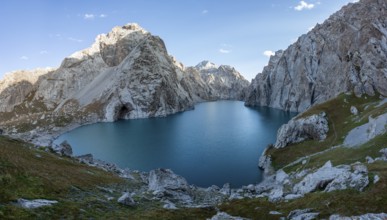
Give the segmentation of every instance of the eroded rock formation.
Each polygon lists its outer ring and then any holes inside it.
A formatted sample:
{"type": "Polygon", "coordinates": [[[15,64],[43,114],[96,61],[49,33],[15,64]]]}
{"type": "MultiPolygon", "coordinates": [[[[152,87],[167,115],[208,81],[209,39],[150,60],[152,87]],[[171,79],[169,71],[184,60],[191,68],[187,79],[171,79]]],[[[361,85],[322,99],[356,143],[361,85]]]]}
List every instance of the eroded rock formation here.
{"type": "Polygon", "coordinates": [[[321,103],[343,92],[353,91],[358,97],[363,94],[374,95],[378,93],[387,96],[387,47],[387,2],[383,0],[363,0],[356,4],[349,4],[334,14],[322,24],[318,24],[308,33],[302,36],[293,44],[283,51],[278,51],[271,57],[268,65],[264,68],[262,73],[258,74],[249,87],[246,99],[246,105],[251,106],[261,105],[298,112],[302,112],[317,103],[321,103]]]}

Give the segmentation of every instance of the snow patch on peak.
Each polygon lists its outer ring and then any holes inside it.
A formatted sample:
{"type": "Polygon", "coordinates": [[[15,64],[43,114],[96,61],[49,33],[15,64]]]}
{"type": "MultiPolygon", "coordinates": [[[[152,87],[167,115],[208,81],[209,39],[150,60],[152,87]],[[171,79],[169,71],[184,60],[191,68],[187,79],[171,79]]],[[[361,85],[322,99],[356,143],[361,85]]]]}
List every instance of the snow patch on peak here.
{"type": "Polygon", "coordinates": [[[206,60],[204,61],[203,61],[196,65],[195,68],[200,71],[200,70],[204,70],[217,69],[218,67],[217,65],[207,60],[206,60]]]}

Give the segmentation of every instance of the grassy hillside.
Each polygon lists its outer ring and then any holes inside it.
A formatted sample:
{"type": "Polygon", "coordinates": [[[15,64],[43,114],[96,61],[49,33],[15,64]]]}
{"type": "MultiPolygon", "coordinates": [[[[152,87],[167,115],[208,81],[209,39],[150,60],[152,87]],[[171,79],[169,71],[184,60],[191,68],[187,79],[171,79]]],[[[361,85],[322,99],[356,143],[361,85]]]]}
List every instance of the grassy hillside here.
{"type": "Polygon", "coordinates": [[[154,219],[160,217],[164,219],[179,219],[182,217],[186,219],[193,219],[210,217],[216,213],[214,209],[182,209],[174,211],[164,210],[159,203],[147,201],[141,201],[139,206],[131,208],[120,205],[116,202],[124,190],[128,190],[138,187],[136,181],[125,181],[114,175],[105,171],[78,163],[72,159],[59,157],[51,153],[48,153],[42,150],[32,148],[32,145],[21,141],[0,136],[0,219],[57,219],[61,218],[72,219],[109,219],[113,218],[118,219],[154,219]],[[15,205],[17,198],[32,199],[42,199],[57,200],[59,203],[50,207],[46,207],[30,210],[24,209],[15,205]],[[108,201],[108,197],[113,197],[112,201],[108,201]],[[106,188],[110,189],[113,191],[106,190],[106,188]]]}
{"type": "MultiPolygon", "coordinates": [[[[124,190],[130,190],[140,186],[138,180],[123,180],[108,172],[81,164],[71,158],[64,158],[43,150],[35,149],[32,145],[25,142],[0,136],[0,219],[113,219],[206,219],[215,214],[217,210],[224,211],[232,215],[246,217],[254,219],[277,219],[281,216],[287,216],[291,210],[309,208],[320,213],[320,217],[327,217],[333,213],[345,215],[358,215],[366,213],[378,213],[387,211],[387,162],[376,162],[372,164],[367,164],[369,170],[370,184],[363,192],[351,190],[337,191],[328,193],[320,192],[311,193],[299,199],[274,203],[268,202],[266,198],[236,200],[230,201],[213,208],[167,210],[163,209],[161,203],[139,198],[134,198],[141,203],[135,207],[125,207],[116,202],[124,190]],[[15,201],[20,198],[31,199],[46,199],[57,200],[58,204],[48,207],[29,210],[16,206],[15,201]],[[374,175],[379,175],[380,181],[376,184],[372,184],[374,175]],[[269,211],[280,211],[283,215],[270,215],[269,211]]],[[[350,164],[357,161],[364,162],[366,156],[376,157],[380,155],[379,150],[387,147],[387,135],[381,135],[359,147],[351,149],[338,147],[310,157],[305,165],[300,163],[290,166],[286,165],[301,157],[325,150],[342,143],[346,134],[355,127],[367,122],[369,116],[374,117],[387,112],[387,103],[380,105],[380,100],[377,96],[359,98],[343,94],[337,98],[312,108],[298,117],[302,117],[323,111],[328,115],[330,129],[327,139],[323,141],[308,141],[292,145],[282,149],[272,149],[268,152],[272,155],[274,165],[276,169],[283,168],[287,172],[309,168],[319,167],[330,159],[334,165],[343,164],[350,164]],[[359,111],[357,116],[350,114],[350,106],[356,106],[359,111]]]]}

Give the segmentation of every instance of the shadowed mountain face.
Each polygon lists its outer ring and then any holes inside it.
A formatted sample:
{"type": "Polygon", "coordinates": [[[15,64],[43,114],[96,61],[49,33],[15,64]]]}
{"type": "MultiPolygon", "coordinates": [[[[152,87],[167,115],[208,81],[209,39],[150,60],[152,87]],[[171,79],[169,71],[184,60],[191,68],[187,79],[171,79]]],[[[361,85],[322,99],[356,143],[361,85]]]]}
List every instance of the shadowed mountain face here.
{"type": "Polygon", "coordinates": [[[264,69],[262,73],[258,74],[249,87],[246,99],[246,105],[251,106],[263,105],[286,110],[301,112],[307,109],[314,104],[323,102],[334,97],[339,93],[352,91],[358,96],[364,94],[373,95],[377,92],[387,97],[387,2],[383,0],[363,0],[358,3],[347,5],[323,23],[301,37],[284,51],[277,51],[275,55],[271,57],[269,63],[264,69]]]}
{"type": "Polygon", "coordinates": [[[224,65],[218,66],[208,61],[203,61],[194,67],[185,68],[185,74],[181,74],[182,76],[181,82],[185,89],[190,92],[194,101],[199,102],[205,100],[243,100],[245,96],[246,90],[250,83],[234,68],[230,66],[224,65]]]}
{"type": "Polygon", "coordinates": [[[124,26],[113,28],[110,33],[97,36],[95,42],[90,48],[77,52],[66,58],[58,69],[39,70],[27,72],[13,72],[0,82],[0,121],[7,133],[32,141],[44,133],[50,136],[55,135],[79,125],[104,121],[114,121],[120,119],[146,118],[164,116],[193,108],[194,104],[199,101],[226,99],[241,99],[240,94],[248,85],[247,81],[231,67],[219,73],[220,81],[213,85],[199,75],[199,78],[192,77],[190,71],[186,69],[169,55],[163,42],[160,38],[149,33],[136,24],[129,24],[124,26]],[[229,79],[237,81],[244,88],[236,87],[225,78],[227,74],[235,77],[229,79]],[[204,93],[198,96],[194,94],[204,93]]]}

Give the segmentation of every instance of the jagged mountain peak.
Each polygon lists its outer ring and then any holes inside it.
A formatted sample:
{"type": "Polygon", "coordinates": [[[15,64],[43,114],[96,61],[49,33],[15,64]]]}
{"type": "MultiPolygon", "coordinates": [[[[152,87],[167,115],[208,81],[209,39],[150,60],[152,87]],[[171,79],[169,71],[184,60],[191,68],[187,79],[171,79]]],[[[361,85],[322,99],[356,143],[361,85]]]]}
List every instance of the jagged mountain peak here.
{"type": "Polygon", "coordinates": [[[130,23],[123,26],[117,26],[112,29],[109,33],[105,34],[101,34],[96,37],[95,41],[91,47],[74,53],[65,59],[61,66],[64,67],[69,67],[73,65],[73,61],[77,62],[81,60],[89,59],[91,57],[98,56],[100,55],[106,64],[111,67],[119,65],[123,60],[124,58],[128,56],[131,51],[140,44],[152,36],[150,33],[136,23],[130,23]]]}
{"type": "Polygon", "coordinates": [[[218,67],[217,65],[207,60],[206,60],[204,61],[203,61],[196,65],[195,68],[200,71],[202,70],[206,70],[217,69],[218,67]]]}

